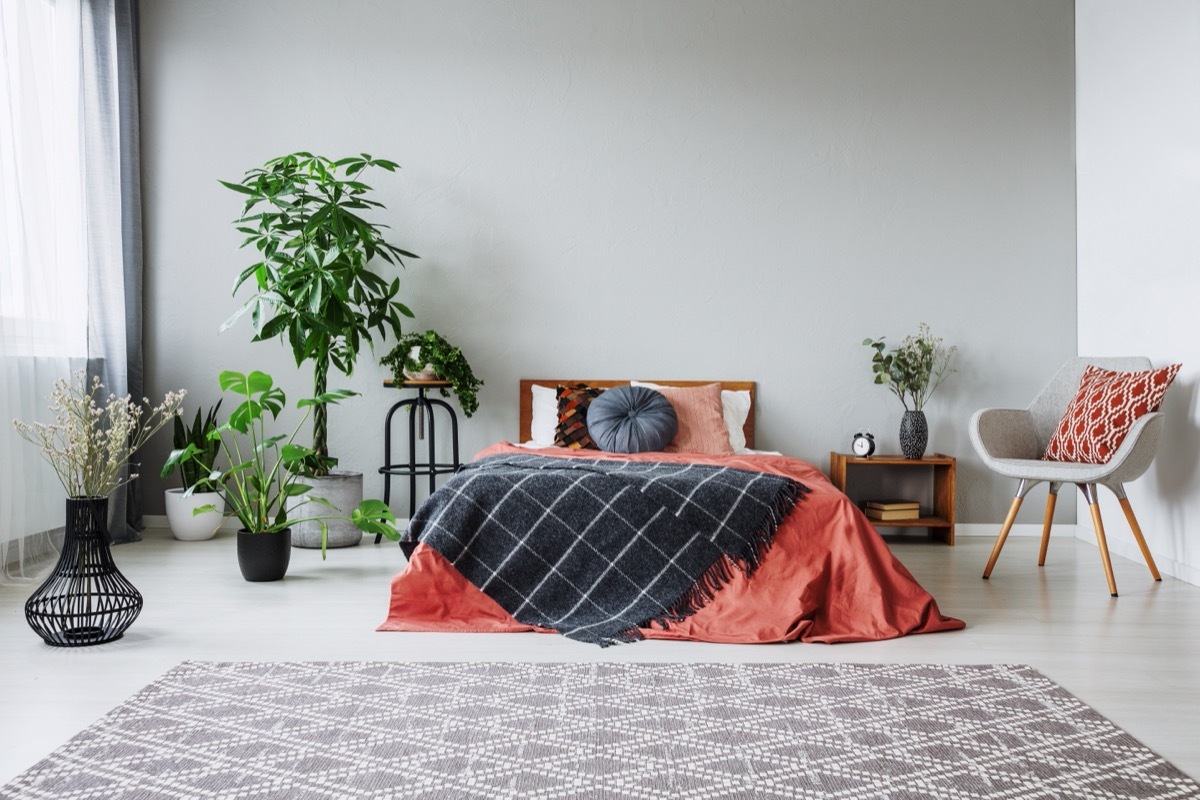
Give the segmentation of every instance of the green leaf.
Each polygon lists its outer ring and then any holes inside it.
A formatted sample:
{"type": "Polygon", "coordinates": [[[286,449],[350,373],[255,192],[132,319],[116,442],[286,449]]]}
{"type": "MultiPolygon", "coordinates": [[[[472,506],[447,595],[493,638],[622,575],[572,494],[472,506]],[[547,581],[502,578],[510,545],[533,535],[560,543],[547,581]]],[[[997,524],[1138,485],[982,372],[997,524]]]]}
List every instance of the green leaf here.
{"type": "MultiPolygon", "coordinates": [[[[219,373],[219,383],[222,391],[238,391],[238,387],[244,386],[246,382],[246,376],[242,373],[229,370],[219,373]]],[[[248,397],[248,392],[238,392],[248,397]]]]}
{"type": "Polygon", "coordinates": [[[265,340],[277,337],[286,331],[290,321],[286,316],[280,315],[274,318],[264,326],[261,332],[255,338],[255,340],[265,340]]]}
{"type": "Polygon", "coordinates": [[[222,180],[218,182],[227,188],[240,193],[250,195],[254,195],[257,193],[252,189],[243,185],[222,180]]]}
{"type": "Polygon", "coordinates": [[[250,373],[247,377],[247,382],[250,392],[255,394],[268,392],[273,387],[273,379],[268,374],[255,370],[250,373]]]}
{"type": "Polygon", "coordinates": [[[281,459],[286,463],[290,464],[302,461],[315,452],[311,449],[292,443],[284,446],[281,451],[281,459]]]}
{"type": "Polygon", "coordinates": [[[254,421],[260,419],[263,413],[263,408],[261,404],[251,399],[244,402],[234,409],[230,417],[229,424],[240,433],[246,433],[254,421]]]}
{"type": "Polygon", "coordinates": [[[172,450],[165,462],[160,472],[160,478],[166,478],[173,472],[176,467],[190,460],[195,455],[200,452],[195,444],[188,444],[186,448],[172,450]]]}
{"type": "Polygon", "coordinates": [[[271,412],[273,419],[277,419],[286,401],[286,399],[282,389],[276,387],[260,395],[261,402],[266,409],[271,412]]]}
{"type": "Polygon", "coordinates": [[[282,433],[268,438],[258,443],[255,449],[260,453],[272,448],[280,442],[285,441],[288,437],[282,433]]]}
{"type": "Polygon", "coordinates": [[[227,330],[235,324],[239,318],[256,305],[256,299],[252,299],[241,307],[232,315],[223,322],[220,327],[218,332],[222,333],[227,330]]]}

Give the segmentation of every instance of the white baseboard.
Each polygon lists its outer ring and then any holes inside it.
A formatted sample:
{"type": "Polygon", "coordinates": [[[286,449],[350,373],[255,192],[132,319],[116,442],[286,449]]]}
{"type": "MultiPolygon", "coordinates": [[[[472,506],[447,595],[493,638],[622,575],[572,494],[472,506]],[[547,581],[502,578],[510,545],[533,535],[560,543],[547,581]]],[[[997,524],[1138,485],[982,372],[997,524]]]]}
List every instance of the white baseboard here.
{"type": "MultiPolygon", "coordinates": [[[[164,515],[153,515],[147,514],[142,517],[147,528],[154,528],[169,529],[168,518],[164,515]]],[[[224,520],[219,530],[225,532],[231,532],[235,533],[239,527],[238,521],[235,517],[231,517],[224,520]]],[[[396,524],[396,528],[401,531],[406,530],[408,525],[408,519],[402,518],[397,520],[396,524]]]]}
{"type": "MultiPolygon", "coordinates": [[[[1200,587],[1200,569],[1160,555],[1156,553],[1152,553],[1156,565],[1162,575],[1169,576],[1200,587]]],[[[1117,539],[1110,534],[1106,537],[1110,554],[1121,557],[1140,564],[1145,564],[1140,549],[1132,539],[1117,539]]],[[[1098,546],[1093,532],[1090,526],[1080,526],[1077,538],[1095,547],[1098,546]]]]}
{"type": "MultiPolygon", "coordinates": [[[[955,537],[979,537],[996,538],[1001,527],[1000,523],[957,523],[955,527],[955,537]]],[[[1015,524],[1010,531],[1011,537],[1040,537],[1042,528],[1041,524],[1015,524]]],[[[1052,537],[1076,537],[1076,525],[1059,523],[1052,528],[1052,537]]],[[[147,527],[169,529],[166,515],[152,515],[148,514],[143,516],[147,527]]],[[[1131,555],[1124,552],[1110,542],[1110,547],[1114,553],[1137,560],[1141,558],[1136,546],[1131,544],[1131,555]]],[[[219,530],[227,532],[236,532],[238,525],[236,518],[227,518],[219,530]]],[[[399,530],[406,530],[408,523],[408,519],[398,519],[396,525],[399,530]]],[[[1084,532],[1090,534],[1090,527],[1084,532]]],[[[1081,536],[1086,540],[1089,536],[1081,536]]]]}
{"type": "MultiPolygon", "coordinates": [[[[986,537],[993,538],[999,533],[1000,523],[957,523],[955,527],[955,537],[986,537]]],[[[1041,524],[1014,524],[1009,536],[1041,536],[1041,524]]],[[[146,527],[170,529],[166,515],[152,515],[148,514],[144,516],[146,527]]],[[[1052,530],[1052,536],[1075,536],[1076,526],[1071,524],[1056,524],[1052,530]]],[[[220,530],[230,532],[236,532],[238,525],[236,518],[228,518],[222,524],[220,530]]],[[[407,529],[408,519],[398,519],[395,526],[402,531],[407,529]]]]}
{"type": "MultiPolygon", "coordinates": [[[[994,538],[999,534],[1002,523],[955,523],[955,537],[983,537],[994,538]]],[[[1040,537],[1042,533],[1042,524],[1014,524],[1009,535],[1013,537],[1040,537]]],[[[1051,534],[1052,538],[1067,537],[1074,537],[1076,533],[1076,525],[1057,523],[1052,527],[1051,534]]]]}
{"type": "MultiPolygon", "coordinates": [[[[156,515],[146,514],[142,516],[146,527],[160,529],[169,530],[168,518],[164,515],[156,515]]],[[[231,517],[224,520],[218,530],[224,532],[236,532],[239,527],[238,521],[235,517],[231,517]]]]}

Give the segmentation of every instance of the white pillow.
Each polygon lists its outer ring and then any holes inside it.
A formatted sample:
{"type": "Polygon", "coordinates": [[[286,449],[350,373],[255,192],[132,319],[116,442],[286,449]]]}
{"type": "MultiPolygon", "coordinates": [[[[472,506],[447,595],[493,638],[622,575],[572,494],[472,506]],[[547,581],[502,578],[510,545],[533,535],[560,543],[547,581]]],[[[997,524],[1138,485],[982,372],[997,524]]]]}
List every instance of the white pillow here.
{"type": "MultiPolygon", "coordinates": [[[[736,454],[743,454],[747,452],[744,427],[751,409],[751,399],[749,390],[734,391],[722,390],[721,395],[723,417],[728,433],[731,447],[736,454]]],[[[631,385],[657,389],[661,387],[650,382],[631,381],[631,385]]]]}
{"type": "Polygon", "coordinates": [[[532,398],[530,435],[532,444],[541,447],[549,447],[554,445],[558,416],[557,387],[549,387],[533,384],[531,388],[532,398]]]}
{"type": "Polygon", "coordinates": [[[747,452],[744,426],[751,410],[751,398],[749,390],[734,391],[722,390],[722,407],[724,420],[729,432],[730,442],[734,452],[739,454],[747,452]]]}

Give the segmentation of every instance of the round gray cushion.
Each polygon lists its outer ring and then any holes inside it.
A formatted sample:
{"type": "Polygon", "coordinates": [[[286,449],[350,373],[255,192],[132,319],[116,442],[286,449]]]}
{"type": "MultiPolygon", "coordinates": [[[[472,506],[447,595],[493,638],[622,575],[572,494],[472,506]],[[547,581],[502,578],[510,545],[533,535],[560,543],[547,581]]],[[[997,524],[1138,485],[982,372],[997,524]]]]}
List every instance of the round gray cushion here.
{"type": "Polygon", "coordinates": [[[641,386],[618,386],[608,390],[593,400],[587,410],[587,428],[594,442],[604,451],[619,453],[637,453],[651,451],[662,451],[674,438],[677,428],[677,416],[671,404],[660,392],[641,386]]]}

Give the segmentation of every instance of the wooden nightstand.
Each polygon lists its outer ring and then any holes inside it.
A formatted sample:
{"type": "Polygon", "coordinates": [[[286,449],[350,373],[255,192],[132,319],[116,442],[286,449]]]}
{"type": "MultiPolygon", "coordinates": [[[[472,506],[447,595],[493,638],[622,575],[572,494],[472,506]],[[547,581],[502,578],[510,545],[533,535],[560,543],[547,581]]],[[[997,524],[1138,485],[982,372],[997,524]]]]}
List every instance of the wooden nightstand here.
{"type": "Polygon", "coordinates": [[[954,545],[956,458],[934,453],[920,459],[911,459],[898,455],[879,455],[865,458],[831,451],[829,473],[832,484],[860,505],[869,500],[910,496],[921,502],[922,517],[913,520],[871,521],[877,527],[923,527],[928,529],[931,537],[938,538],[950,545],[954,545]],[[912,486],[921,483],[920,491],[914,494],[912,486]]]}

